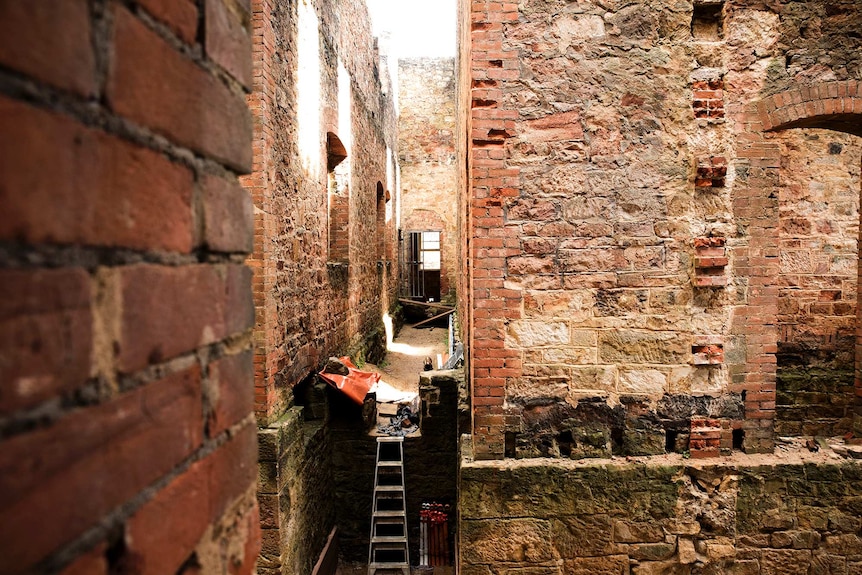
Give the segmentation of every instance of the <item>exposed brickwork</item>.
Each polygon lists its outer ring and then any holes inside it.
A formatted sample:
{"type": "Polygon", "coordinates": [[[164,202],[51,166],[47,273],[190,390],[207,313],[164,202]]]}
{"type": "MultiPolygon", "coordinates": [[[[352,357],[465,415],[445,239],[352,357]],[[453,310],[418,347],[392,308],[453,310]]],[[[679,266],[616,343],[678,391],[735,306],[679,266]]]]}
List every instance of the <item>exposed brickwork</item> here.
{"type": "Polygon", "coordinates": [[[395,197],[395,116],[391,97],[381,98],[380,68],[364,3],[356,1],[337,10],[333,2],[323,1],[279,7],[272,0],[254,0],[252,8],[255,83],[249,102],[255,121],[253,174],[241,180],[255,202],[255,247],[249,263],[253,270],[256,318],[255,338],[256,412],[262,425],[277,419],[292,402],[292,388],[310,374],[328,356],[380,348],[383,315],[394,301],[395,267],[390,259],[378,267],[377,238],[379,232],[395,245],[395,220],[390,216],[395,197]],[[382,231],[378,232],[377,182],[392,192],[382,231]],[[329,194],[329,151],[336,151],[340,161],[334,170],[338,194],[329,194]]]}
{"type": "Polygon", "coordinates": [[[775,130],[796,127],[824,127],[861,136],[859,122],[852,116],[862,114],[862,85],[858,79],[819,83],[813,86],[798,86],[761,100],[756,106],[764,130],[775,130]]]}
{"type": "Polygon", "coordinates": [[[693,101],[692,105],[694,112],[695,118],[717,119],[724,118],[725,113],[724,106],[723,82],[719,79],[712,79],[710,80],[701,80],[693,82],[692,87],[692,93],[693,101]]]}
{"type": "MultiPolygon", "coordinates": [[[[140,7],[111,2],[66,0],[46,3],[6,2],[0,8],[0,287],[0,381],[0,571],[7,573],[177,573],[183,565],[209,572],[252,573],[260,542],[255,497],[256,467],[250,355],[252,318],[251,275],[241,262],[250,245],[250,204],[235,175],[250,165],[251,126],[241,85],[220,71],[198,44],[198,28],[212,23],[197,2],[142,1],[140,7]]],[[[239,47],[233,55],[246,60],[251,51],[239,47]]]]}
{"type": "Polygon", "coordinates": [[[721,287],[727,285],[728,281],[725,269],[729,262],[725,249],[726,238],[711,237],[713,238],[695,238],[694,242],[695,252],[695,272],[694,285],[698,287],[721,287]]]}
{"type": "Polygon", "coordinates": [[[503,51],[503,23],[518,20],[517,4],[496,2],[473,2],[470,10],[471,40],[470,66],[472,86],[468,160],[470,168],[470,201],[467,233],[470,237],[470,283],[468,295],[471,315],[470,322],[471,376],[473,420],[477,457],[498,458],[504,454],[503,434],[508,420],[503,410],[507,378],[518,375],[522,365],[521,354],[505,345],[505,326],[509,320],[521,318],[521,293],[505,287],[507,256],[516,254],[520,243],[516,228],[505,225],[504,206],[508,199],[518,194],[520,169],[509,166],[506,160],[506,140],[514,136],[518,111],[505,106],[500,88],[502,81],[519,78],[517,51],[503,51]]]}
{"type": "MultiPolygon", "coordinates": [[[[772,451],[776,409],[776,383],[779,322],[801,320],[824,334],[816,346],[827,353],[832,335],[846,332],[846,319],[856,310],[854,269],[840,269],[839,261],[854,257],[856,206],[832,195],[834,230],[828,240],[801,233],[782,243],[782,230],[798,221],[825,229],[808,213],[790,214],[804,205],[788,198],[788,188],[823,185],[858,192],[856,148],[842,136],[833,142],[831,155],[829,173],[800,167],[809,134],[784,129],[790,127],[825,127],[854,134],[859,42],[847,34],[860,15],[853,3],[799,5],[787,1],[766,9],[741,2],[699,3],[694,12],[647,0],[615,8],[583,1],[576,6],[547,2],[484,2],[462,3],[463,17],[470,19],[470,47],[460,52],[470,63],[471,95],[461,99],[466,113],[467,215],[470,356],[476,458],[551,455],[571,457],[687,450],[697,455],[727,453],[735,446],[750,452],[772,451]],[[782,266],[803,256],[829,277],[790,279],[782,266]],[[781,304],[804,306],[804,313],[779,315],[781,304]],[[816,33],[806,27],[813,17],[821,24],[816,33]],[[508,183],[490,184],[491,172],[508,183]],[[770,61],[768,74],[754,64],[770,61]]],[[[807,414],[819,409],[825,425],[805,429],[835,430],[848,425],[847,409],[837,416],[821,395],[807,414]]],[[[839,377],[827,386],[837,392],[847,387],[839,377]]]]}

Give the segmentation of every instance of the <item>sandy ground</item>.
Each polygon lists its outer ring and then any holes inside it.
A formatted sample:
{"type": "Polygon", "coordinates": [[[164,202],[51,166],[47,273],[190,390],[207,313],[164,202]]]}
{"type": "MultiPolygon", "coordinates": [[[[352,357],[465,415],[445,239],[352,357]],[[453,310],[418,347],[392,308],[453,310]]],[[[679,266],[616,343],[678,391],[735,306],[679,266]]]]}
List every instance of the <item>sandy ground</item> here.
{"type": "Polygon", "coordinates": [[[380,373],[383,381],[399,391],[418,393],[419,374],[423,369],[425,357],[431,357],[436,370],[437,354],[442,354],[446,352],[448,337],[448,329],[439,327],[426,327],[414,328],[409,325],[405,325],[393,342],[389,343],[387,347],[388,351],[385,360],[379,365],[367,363],[363,369],[380,373]]]}

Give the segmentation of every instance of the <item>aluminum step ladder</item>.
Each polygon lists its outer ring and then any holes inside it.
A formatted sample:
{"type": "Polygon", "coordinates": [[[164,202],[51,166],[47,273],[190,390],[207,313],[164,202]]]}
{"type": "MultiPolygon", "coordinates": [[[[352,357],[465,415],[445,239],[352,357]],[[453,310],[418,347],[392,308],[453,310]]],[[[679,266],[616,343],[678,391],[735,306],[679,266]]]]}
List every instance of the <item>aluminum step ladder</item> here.
{"type": "Polygon", "coordinates": [[[406,513],[403,447],[403,437],[382,436],[377,438],[377,450],[368,562],[368,575],[410,575],[406,513]]]}

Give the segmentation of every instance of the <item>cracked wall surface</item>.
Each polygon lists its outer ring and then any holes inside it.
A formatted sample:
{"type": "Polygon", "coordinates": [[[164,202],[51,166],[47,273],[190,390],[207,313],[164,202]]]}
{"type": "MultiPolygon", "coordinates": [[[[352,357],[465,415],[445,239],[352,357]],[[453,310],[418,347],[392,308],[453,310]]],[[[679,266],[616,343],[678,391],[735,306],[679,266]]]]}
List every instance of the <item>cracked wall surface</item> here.
{"type": "Polygon", "coordinates": [[[473,462],[468,444],[460,471],[460,572],[469,575],[495,575],[507,573],[564,574],[751,574],[854,573],[862,569],[860,504],[862,491],[862,464],[841,458],[835,454],[783,451],[778,456],[736,456],[717,463],[697,463],[671,455],[660,461],[646,458],[575,462],[540,460],[473,462]]]}

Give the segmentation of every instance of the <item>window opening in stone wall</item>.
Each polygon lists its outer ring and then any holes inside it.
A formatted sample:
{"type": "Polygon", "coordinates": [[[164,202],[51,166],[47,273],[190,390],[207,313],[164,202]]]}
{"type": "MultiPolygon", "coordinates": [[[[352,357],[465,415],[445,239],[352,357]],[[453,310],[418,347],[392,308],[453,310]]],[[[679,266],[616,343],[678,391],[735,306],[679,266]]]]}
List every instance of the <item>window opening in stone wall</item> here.
{"type": "Polygon", "coordinates": [[[386,192],[381,182],[377,182],[376,197],[376,223],[375,228],[377,252],[377,259],[381,261],[386,259],[386,200],[386,192]]]}
{"type": "Polygon", "coordinates": [[[701,41],[720,41],[723,34],[723,23],[722,18],[723,2],[704,2],[702,3],[696,3],[693,8],[693,14],[691,28],[691,34],[694,39],[701,41]]]}
{"type": "Polygon", "coordinates": [[[339,137],[330,131],[327,135],[327,178],[329,250],[328,261],[333,262],[347,263],[349,259],[349,170],[347,165],[344,161],[347,157],[347,152],[339,137]]]}
{"type": "Polygon", "coordinates": [[[440,275],[441,271],[441,233],[437,231],[412,231],[407,233],[405,239],[406,245],[404,266],[406,278],[405,287],[407,292],[406,296],[412,299],[428,301],[439,301],[441,293],[440,275]]]}

